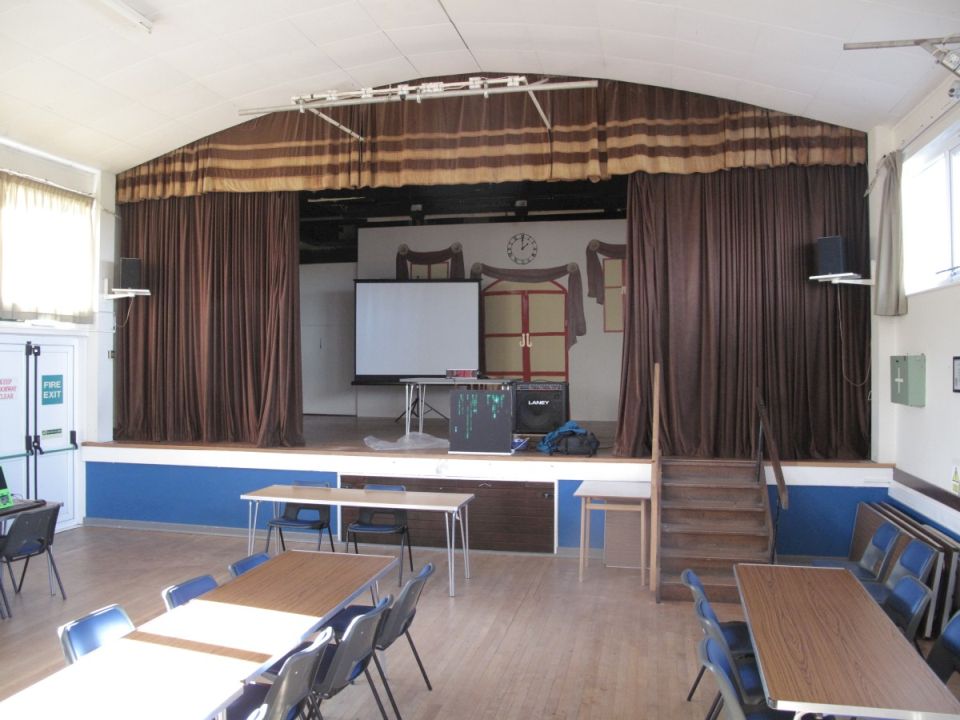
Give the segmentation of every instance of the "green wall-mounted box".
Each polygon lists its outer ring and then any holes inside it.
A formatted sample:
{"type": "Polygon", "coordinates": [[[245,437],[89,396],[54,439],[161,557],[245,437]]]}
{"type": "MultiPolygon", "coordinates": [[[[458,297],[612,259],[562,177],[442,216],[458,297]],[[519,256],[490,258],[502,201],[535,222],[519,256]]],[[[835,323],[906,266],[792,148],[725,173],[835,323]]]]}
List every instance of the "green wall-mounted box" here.
{"type": "Polygon", "coordinates": [[[891,356],[891,402],[922,408],[925,404],[925,355],[891,356]]]}

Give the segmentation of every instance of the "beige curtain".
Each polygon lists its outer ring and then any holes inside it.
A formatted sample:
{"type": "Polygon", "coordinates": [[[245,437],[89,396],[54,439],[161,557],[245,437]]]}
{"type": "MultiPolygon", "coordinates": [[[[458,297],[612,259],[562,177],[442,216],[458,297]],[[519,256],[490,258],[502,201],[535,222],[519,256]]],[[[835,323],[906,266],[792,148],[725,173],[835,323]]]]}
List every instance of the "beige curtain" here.
{"type": "Polygon", "coordinates": [[[64,321],[91,322],[95,294],[94,223],[92,198],[0,171],[0,317],[18,319],[51,318],[64,321]]]}
{"type": "Polygon", "coordinates": [[[902,152],[898,150],[885,156],[879,164],[878,171],[885,171],[885,177],[882,191],[877,253],[876,280],[876,305],[875,314],[881,316],[898,316],[907,314],[908,307],[903,284],[903,257],[901,189],[902,152]]]}

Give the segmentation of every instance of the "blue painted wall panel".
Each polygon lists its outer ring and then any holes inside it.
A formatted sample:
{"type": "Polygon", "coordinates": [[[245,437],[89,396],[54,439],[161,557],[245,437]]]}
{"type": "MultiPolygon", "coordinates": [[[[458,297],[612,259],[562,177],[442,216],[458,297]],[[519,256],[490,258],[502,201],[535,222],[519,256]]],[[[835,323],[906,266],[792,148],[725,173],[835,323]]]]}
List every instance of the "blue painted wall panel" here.
{"type": "MultiPolygon", "coordinates": [[[[854,526],[858,502],[879,502],[889,499],[886,488],[860,487],[813,486],[790,485],[789,490],[789,510],[781,511],[777,539],[777,550],[779,554],[790,555],[847,556],[854,526]]],[[[776,512],[776,486],[768,486],[772,514],[776,512]]]]}
{"type": "MultiPolygon", "coordinates": [[[[581,480],[558,480],[558,547],[579,548],[580,542],[580,528],[581,500],[573,494],[580,485],[581,480]]],[[[594,548],[603,548],[604,522],[605,513],[598,511],[593,511],[590,526],[591,531],[590,546],[594,548]]]]}
{"type": "MultiPolygon", "coordinates": [[[[297,471],[265,470],[87,462],[86,467],[87,517],[98,518],[205,525],[224,527],[248,527],[248,503],[240,500],[240,494],[273,484],[281,484],[326,482],[335,487],[337,480],[336,473],[297,471]]],[[[269,505],[262,505],[258,527],[265,527],[265,520],[271,511],[269,505]]],[[[334,535],[337,530],[334,517],[334,535]]]]}

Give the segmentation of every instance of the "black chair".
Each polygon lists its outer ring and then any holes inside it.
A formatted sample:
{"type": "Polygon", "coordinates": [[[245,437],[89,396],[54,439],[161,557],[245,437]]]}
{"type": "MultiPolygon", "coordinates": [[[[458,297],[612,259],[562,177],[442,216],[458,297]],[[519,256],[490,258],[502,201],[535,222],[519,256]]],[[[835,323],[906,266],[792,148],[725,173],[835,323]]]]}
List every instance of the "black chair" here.
{"type": "Polygon", "coordinates": [[[127,614],[119,605],[113,604],[97,610],[83,617],[58,627],[58,634],[66,663],[71,664],[81,657],[97,649],[107,643],[126,635],[136,629],[127,614]]]}
{"type": "MultiPolygon", "coordinates": [[[[403,551],[405,543],[409,556],[410,572],[414,569],[408,525],[407,511],[393,508],[360,508],[358,520],[348,525],[347,532],[346,549],[352,536],[355,552],[359,553],[357,541],[357,534],[400,534],[399,585],[403,582],[403,551]]],[[[405,492],[406,488],[402,485],[392,485],[366,484],[363,489],[373,491],[382,491],[405,492]]]]}
{"type": "MultiPolygon", "coordinates": [[[[432,563],[427,563],[416,576],[407,582],[388,611],[382,623],[374,648],[379,651],[385,651],[402,635],[406,637],[428,690],[432,691],[432,686],[411,636],[409,630],[415,616],[418,602],[426,582],[433,573],[435,569],[432,563]]],[[[329,624],[338,638],[342,636],[354,618],[375,609],[366,605],[354,605],[346,608],[332,618],[329,624]]],[[[374,654],[373,659],[395,713],[399,720],[401,715],[389,684],[378,657],[374,654]]]]}
{"type": "MultiPolygon", "coordinates": [[[[329,505],[314,505],[289,502],[284,504],[280,517],[269,519],[265,548],[265,552],[269,552],[270,542],[272,531],[277,528],[281,549],[286,550],[283,529],[305,531],[316,530],[318,534],[317,550],[321,550],[323,530],[326,530],[329,536],[331,551],[335,551],[334,542],[330,523],[331,511],[329,505]]],[[[329,487],[328,483],[308,483],[316,487],[329,487]]],[[[294,482],[295,486],[309,484],[302,482],[294,482]]]]}
{"type": "Polygon", "coordinates": [[[876,581],[880,578],[892,553],[898,537],[900,533],[892,523],[883,522],[874,533],[867,547],[864,551],[859,560],[855,561],[830,558],[818,558],[812,561],[812,565],[818,567],[838,567],[850,570],[858,579],[866,581],[876,581]]]}
{"type": "MultiPolygon", "coordinates": [[[[48,562],[48,578],[51,596],[54,594],[53,583],[53,576],[55,576],[63,599],[67,598],[52,552],[52,547],[60,505],[56,503],[34,510],[21,513],[15,517],[7,534],[0,536],[0,557],[6,564],[16,593],[20,592],[31,557],[46,555],[48,562]],[[19,581],[14,576],[12,563],[20,560],[24,562],[19,581]]],[[[13,617],[5,592],[2,597],[6,606],[7,615],[13,617]]]]}
{"type": "Polygon", "coordinates": [[[226,708],[226,720],[287,720],[300,717],[307,708],[308,701],[313,688],[319,662],[332,637],[332,631],[328,630],[320,633],[310,645],[288,657],[284,663],[275,682],[271,684],[244,684],[241,696],[226,708]]]}
{"type": "Polygon", "coordinates": [[[940,636],[934,644],[927,658],[927,663],[945,684],[955,672],[960,671],[960,612],[957,612],[950,620],[940,636]]]}
{"type": "Polygon", "coordinates": [[[865,588],[881,606],[887,597],[902,577],[913,577],[921,582],[925,583],[933,567],[936,557],[936,551],[925,543],[914,538],[906,546],[892,568],[887,578],[882,584],[877,582],[862,582],[865,588]]]}
{"type": "MultiPolygon", "coordinates": [[[[685,569],[681,574],[681,582],[690,589],[694,604],[700,599],[704,602],[708,613],[719,625],[729,648],[735,658],[754,656],[754,650],[746,623],[742,621],[734,621],[720,622],[712,608],[706,595],[705,589],[698,575],[692,569],[685,569]]],[[[686,700],[690,702],[703,676],[705,668],[702,664],[698,673],[688,693],[686,700]]]]}
{"type": "Polygon", "coordinates": [[[232,577],[237,577],[245,573],[270,559],[268,553],[257,553],[241,559],[227,566],[232,577]]]}
{"type": "Polygon", "coordinates": [[[315,715],[320,717],[320,705],[322,701],[333,697],[363,674],[366,678],[383,720],[387,720],[387,716],[368,669],[369,664],[375,652],[374,647],[381,623],[392,600],[392,596],[386,596],[379,601],[375,608],[353,619],[336,645],[327,645],[320,660],[310,701],[311,717],[315,715]]]}
{"type": "Polygon", "coordinates": [[[916,636],[922,617],[931,599],[932,591],[917,579],[910,576],[904,576],[897,583],[882,604],[882,608],[908,639],[916,645],[916,636]]]}
{"type": "Polygon", "coordinates": [[[164,589],[161,594],[167,610],[173,609],[218,587],[217,581],[210,575],[202,575],[164,589]]]}

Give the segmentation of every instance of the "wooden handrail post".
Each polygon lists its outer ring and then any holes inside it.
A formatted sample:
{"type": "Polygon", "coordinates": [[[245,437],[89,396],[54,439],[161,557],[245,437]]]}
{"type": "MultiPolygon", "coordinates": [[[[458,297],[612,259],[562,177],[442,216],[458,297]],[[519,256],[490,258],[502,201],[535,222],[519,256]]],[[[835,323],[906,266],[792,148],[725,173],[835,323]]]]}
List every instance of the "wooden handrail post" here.
{"type": "Polygon", "coordinates": [[[651,554],[650,563],[650,586],[658,602],[660,598],[659,578],[660,550],[660,510],[661,478],[659,437],[660,431],[660,398],[661,368],[660,363],[655,363],[653,373],[653,398],[651,456],[652,460],[651,469],[651,512],[650,531],[651,535],[650,550],[651,554]]]}

